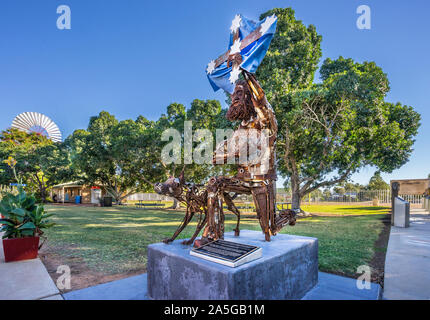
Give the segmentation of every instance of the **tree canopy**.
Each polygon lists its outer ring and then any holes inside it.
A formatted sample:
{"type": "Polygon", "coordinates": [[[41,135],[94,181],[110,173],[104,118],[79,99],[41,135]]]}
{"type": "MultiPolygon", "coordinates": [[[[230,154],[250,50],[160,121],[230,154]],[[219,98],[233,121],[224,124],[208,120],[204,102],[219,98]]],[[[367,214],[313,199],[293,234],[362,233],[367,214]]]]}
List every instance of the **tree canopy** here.
{"type": "MultiPolygon", "coordinates": [[[[227,110],[222,108],[220,102],[216,100],[204,100],[194,99],[188,111],[183,104],[173,103],[167,107],[167,113],[162,115],[156,124],[158,139],[160,140],[163,131],[169,129],[175,129],[179,132],[181,141],[181,163],[185,163],[184,154],[184,146],[187,139],[191,139],[192,152],[199,153],[198,146],[204,141],[196,136],[196,130],[206,129],[211,132],[213,138],[215,137],[217,129],[225,129],[232,128],[232,124],[226,119],[225,115],[227,110]],[[191,125],[192,134],[189,138],[184,136],[185,131],[184,124],[187,120],[191,125]]],[[[199,184],[215,174],[235,170],[229,166],[214,166],[211,164],[196,164],[195,162],[186,165],[186,178],[199,184]]],[[[181,167],[174,163],[167,164],[163,163],[163,159],[159,159],[164,168],[166,176],[175,175],[181,167]]],[[[160,155],[162,150],[170,141],[160,141],[157,151],[160,155]]],[[[212,151],[215,146],[212,144],[212,151]]],[[[213,154],[210,154],[211,159],[213,154]]]]}
{"type": "Polygon", "coordinates": [[[87,130],[77,130],[66,140],[71,151],[73,160],[73,166],[76,174],[82,182],[94,185],[101,185],[118,203],[131,194],[148,190],[152,187],[151,182],[162,174],[158,165],[159,161],[158,155],[153,150],[158,141],[153,128],[156,124],[140,116],[137,121],[129,120],[119,121],[112,115],[102,110],[99,115],[91,118],[87,130]]]}
{"type": "MultiPolygon", "coordinates": [[[[23,180],[28,184],[28,188],[36,192],[42,202],[46,201],[48,189],[56,184],[66,181],[71,178],[73,173],[70,168],[71,162],[68,151],[64,144],[60,143],[55,143],[42,135],[34,133],[28,133],[15,129],[10,129],[3,131],[0,135],[0,159],[4,159],[10,156],[17,160],[16,170],[23,180]]],[[[8,184],[14,182],[15,179],[10,169],[3,163],[1,163],[0,184],[8,184]]]]}
{"type": "Polygon", "coordinates": [[[322,39],[317,33],[315,27],[311,25],[307,27],[300,21],[295,19],[293,9],[272,9],[263,14],[260,19],[275,13],[278,17],[278,28],[268,52],[257,73],[257,77],[261,82],[274,109],[279,123],[279,131],[277,143],[278,161],[278,169],[281,174],[289,179],[293,194],[293,208],[300,208],[300,198],[316,189],[331,186],[347,180],[353,174],[365,166],[372,165],[385,172],[390,172],[406,163],[411,155],[414,139],[419,127],[420,115],[409,106],[384,101],[389,89],[389,82],[386,74],[373,62],[358,62],[340,57],[334,60],[326,58],[320,69],[320,82],[313,81],[321,54],[320,44],[322,39]]]}
{"type": "Polygon", "coordinates": [[[386,190],[390,189],[390,185],[386,182],[385,182],[381,176],[381,172],[380,171],[376,171],[372,177],[371,177],[367,186],[366,187],[367,190],[386,190]]]}

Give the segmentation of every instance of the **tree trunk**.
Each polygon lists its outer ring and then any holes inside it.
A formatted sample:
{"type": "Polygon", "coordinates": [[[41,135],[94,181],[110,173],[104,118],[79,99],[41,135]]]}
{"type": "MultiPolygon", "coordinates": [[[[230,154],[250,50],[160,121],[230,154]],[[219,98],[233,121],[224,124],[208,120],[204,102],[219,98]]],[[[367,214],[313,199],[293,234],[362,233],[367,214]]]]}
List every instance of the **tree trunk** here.
{"type": "Polygon", "coordinates": [[[116,192],[115,191],[115,196],[113,197],[113,201],[118,205],[122,205],[122,200],[125,198],[121,196],[123,194],[116,192]]]}
{"type": "Polygon", "coordinates": [[[44,187],[40,182],[38,186],[39,190],[39,194],[41,202],[42,203],[46,203],[46,187],[44,187]]]}
{"type": "Polygon", "coordinates": [[[41,203],[46,203],[46,188],[43,183],[44,182],[40,180],[37,174],[34,174],[36,175],[30,176],[32,180],[36,183],[39,190],[39,194],[41,201],[41,203]]]}
{"type": "Polygon", "coordinates": [[[300,181],[298,176],[291,175],[291,179],[292,199],[292,204],[291,208],[297,212],[300,216],[309,216],[310,214],[301,209],[301,200],[307,193],[306,191],[304,192],[300,190],[300,181]]]}
{"type": "Polygon", "coordinates": [[[46,203],[46,189],[42,187],[40,191],[41,201],[42,203],[46,203]]]}
{"type": "Polygon", "coordinates": [[[170,209],[179,209],[180,207],[180,202],[176,199],[174,197],[173,202],[174,200],[172,207],[171,205],[170,209]]]}
{"type": "Polygon", "coordinates": [[[301,197],[302,197],[300,193],[300,184],[299,179],[297,176],[293,175],[291,177],[291,184],[292,200],[292,204],[291,208],[294,210],[300,210],[301,197]]]}
{"type": "MultiPolygon", "coordinates": [[[[105,187],[105,192],[106,192],[105,196],[109,196],[113,198],[113,200],[116,204],[120,205],[122,201],[121,196],[121,194],[117,192],[117,189],[113,187],[105,187]]],[[[103,197],[102,196],[100,201],[103,201],[103,197]]]]}
{"type": "Polygon", "coordinates": [[[301,197],[299,192],[297,191],[292,191],[292,206],[291,206],[293,210],[301,210],[300,206],[301,202],[301,197]]]}

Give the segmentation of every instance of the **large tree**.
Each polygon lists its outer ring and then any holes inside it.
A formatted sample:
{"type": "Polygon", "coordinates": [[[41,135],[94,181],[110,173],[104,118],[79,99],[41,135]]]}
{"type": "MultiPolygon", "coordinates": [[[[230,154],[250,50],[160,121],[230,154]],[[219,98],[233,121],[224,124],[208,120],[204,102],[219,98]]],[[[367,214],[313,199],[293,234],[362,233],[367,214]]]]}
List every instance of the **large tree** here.
{"type": "Polygon", "coordinates": [[[120,203],[128,196],[134,193],[146,191],[152,188],[152,183],[162,174],[158,164],[158,156],[153,150],[158,141],[154,129],[155,123],[140,116],[137,121],[129,120],[119,121],[107,112],[102,111],[99,115],[91,118],[87,130],[77,130],[66,140],[72,152],[74,169],[81,181],[85,183],[103,186],[106,192],[112,196],[115,202],[120,203]]]}
{"type": "Polygon", "coordinates": [[[381,175],[380,171],[376,171],[372,177],[371,177],[367,186],[366,187],[367,190],[386,190],[390,189],[390,185],[386,182],[385,182],[381,176],[381,175]]]}
{"type": "Polygon", "coordinates": [[[321,53],[320,45],[321,39],[314,26],[304,26],[302,22],[295,19],[293,9],[272,9],[263,14],[260,19],[275,13],[278,17],[278,27],[270,48],[257,73],[258,78],[266,91],[268,98],[275,110],[279,125],[277,145],[278,159],[278,169],[282,175],[288,178],[292,191],[292,207],[299,210],[301,198],[319,188],[329,187],[347,180],[353,174],[365,166],[372,165],[385,172],[390,172],[408,161],[419,125],[420,116],[410,107],[399,103],[393,104],[384,100],[389,90],[389,82],[386,74],[373,62],[358,63],[341,57],[335,60],[325,59],[320,70],[321,82],[313,83],[321,53]]]}
{"type": "MultiPolygon", "coordinates": [[[[202,141],[194,141],[193,136],[189,137],[184,137],[184,125],[185,121],[190,121],[192,125],[193,134],[195,134],[197,129],[206,129],[210,131],[213,137],[215,137],[216,129],[221,128],[231,128],[231,123],[225,118],[226,109],[222,109],[219,101],[213,100],[204,100],[194,99],[188,111],[183,104],[175,103],[170,104],[167,108],[167,112],[160,117],[155,126],[158,138],[158,143],[154,150],[159,156],[164,147],[172,141],[161,141],[162,132],[168,129],[175,129],[180,135],[180,145],[181,163],[184,163],[184,146],[186,138],[192,139],[193,152],[202,141]]],[[[203,183],[211,176],[231,170],[231,166],[214,166],[211,164],[196,164],[194,162],[186,166],[186,180],[198,183],[203,183]]],[[[177,176],[182,167],[176,163],[167,163],[160,157],[159,162],[164,174],[164,179],[170,176],[177,176]]],[[[174,198],[173,208],[177,208],[179,204],[174,198]]]]}
{"type": "MultiPolygon", "coordinates": [[[[48,194],[48,190],[54,185],[65,181],[71,178],[72,174],[70,157],[67,149],[63,143],[55,143],[42,135],[34,133],[28,133],[14,129],[9,129],[0,133],[0,158],[4,159],[11,156],[17,160],[16,171],[24,181],[29,189],[35,190],[42,203],[46,201],[48,194]]],[[[3,184],[13,183],[15,179],[10,169],[6,167],[4,163],[1,163],[2,171],[0,178],[0,182],[3,184]]]]}
{"type": "MultiPolygon", "coordinates": [[[[217,175],[231,175],[236,173],[236,166],[230,165],[214,166],[212,163],[213,152],[215,149],[217,143],[216,138],[222,140],[226,137],[220,136],[217,137],[217,129],[221,129],[226,130],[231,129],[235,126],[226,118],[227,109],[222,109],[220,102],[216,100],[202,100],[196,99],[191,103],[191,107],[187,111],[186,118],[188,121],[192,121],[194,133],[196,133],[196,129],[205,129],[211,132],[211,135],[213,139],[212,150],[208,150],[207,157],[210,163],[202,164],[198,164],[194,163],[187,168],[187,172],[192,180],[199,183],[206,182],[211,177],[217,175]]],[[[204,139],[197,139],[194,135],[193,142],[193,148],[194,152],[200,152],[199,146],[203,146],[204,139]]]]}

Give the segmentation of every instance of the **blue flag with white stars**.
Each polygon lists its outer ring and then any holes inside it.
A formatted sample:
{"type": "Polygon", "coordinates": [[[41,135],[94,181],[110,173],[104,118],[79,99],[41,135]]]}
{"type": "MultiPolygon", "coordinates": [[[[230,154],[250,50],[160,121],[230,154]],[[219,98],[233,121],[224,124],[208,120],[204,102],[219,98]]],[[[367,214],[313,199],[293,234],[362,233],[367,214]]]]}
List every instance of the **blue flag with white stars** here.
{"type": "Polygon", "coordinates": [[[241,15],[236,15],[230,28],[231,34],[227,53],[223,55],[216,60],[212,60],[208,65],[206,69],[207,76],[212,87],[216,91],[221,88],[231,94],[234,92],[235,84],[238,79],[242,69],[254,74],[263,59],[268,49],[272,39],[276,31],[277,17],[274,15],[266,17],[264,20],[257,22],[247,19],[241,15]],[[243,59],[239,66],[233,66],[227,67],[226,57],[239,53],[243,59]]]}

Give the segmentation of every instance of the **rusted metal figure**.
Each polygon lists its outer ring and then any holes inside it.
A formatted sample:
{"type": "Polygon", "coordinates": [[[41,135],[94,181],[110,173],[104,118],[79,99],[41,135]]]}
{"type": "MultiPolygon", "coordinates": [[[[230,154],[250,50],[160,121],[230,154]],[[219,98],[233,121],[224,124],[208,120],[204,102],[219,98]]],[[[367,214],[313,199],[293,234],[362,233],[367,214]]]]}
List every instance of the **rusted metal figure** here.
{"type": "MultiPolygon", "coordinates": [[[[178,178],[170,177],[165,183],[155,183],[154,188],[157,193],[176,198],[180,202],[186,205],[186,213],[182,222],[171,238],[165,239],[162,242],[169,243],[173,241],[191,221],[195,214],[199,214],[199,218],[195,232],[191,238],[182,242],[183,244],[188,245],[194,243],[194,241],[208,221],[207,209],[208,197],[208,191],[193,183],[186,183],[184,176],[185,165],[184,168],[178,178]]],[[[223,195],[228,209],[237,216],[237,224],[234,235],[239,236],[240,213],[234,204],[232,199],[228,193],[224,193],[223,195]]]]}
{"type": "MultiPolygon", "coordinates": [[[[227,118],[231,121],[241,121],[240,126],[229,139],[218,145],[213,160],[213,164],[224,164],[230,156],[238,160],[238,173],[234,178],[220,177],[215,177],[210,180],[207,188],[208,192],[208,202],[207,207],[208,223],[204,231],[202,241],[223,238],[223,223],[222,213],[218,204],[223,200],[221,194],[228,192],[233,192],[237,194],[252,194],[257,213],[258,219],[266,241],[271,241],[271,235],[276,235],[285,224],[295,225],[295,213],[291,210],[285,210],[276,214],[276,139],[278,127],[274,112],[267,100],[264,92],[254,75],[243,70],[244,80],[238,81],[232,96],[232,102],[227,113],[227,118]],[[258,154],[257,161],[251,160],[254,154],[248,154],[248,161],[240,161],[240,154],[242,150],[249,150],[251,146],[255,146],[254,153],[258,154]],[[264,136],[262,132],[266,132],[267,144],[263,143],[264,136]],[[229,145],[234,145],[234,148],[229,148],[229,145]]],[[[231,63],[241,63],[234,56],[231,63]]]]}
{"type": "MultiPolygon", "coordinates": [[[[155,185],[156,192],[174,197],[187,205],[187,212],[183,222],[174,235],[169,241],[173,240],[190,221],[197,211],[201,216],[195,234],[187,243],[191,244],[204,226],[202,239],[196,241],[195,246],[199,246],[205,243],[224,237],[224,219],[223,204],[225,203],[230,211],[236,214],[238,219],[234,235],[239,236],[240,211],[234,206],[233,199],[239,194],[245,194],[252,195],[255,205],[258,219],[266,241],[270,241],[272,235],[276,235],[284,225],[295,225],[295,212],[289,209],[276,213],[276,139],[278,127],[274,112],[267,100],[263,90],[254,75],[243,70],[244,79],[237,82],[232,98],[232,102],[227,113],[227,118],[231,121],[241,121],[240,125],[230,138],[217,146],[213,159],[214,164],[225,164],[230,157],[238,161],[238,173],[233,177],[212,177],[204,190],[193,187],[187,186],[182,173],[179,179],[171,178],[164,183],[155,185]],[[252,155],[248,155],[247,161],[240,161],[241,155],[241,150],[247,150],[252,146],[256,147],[255,151],[259,156],[252,159],[252,155]],[[262,140],[265,136],[269,140],[265,148],[262,140]]],[[[241,62],[232,57],[232,64],[241,62]]]]}

